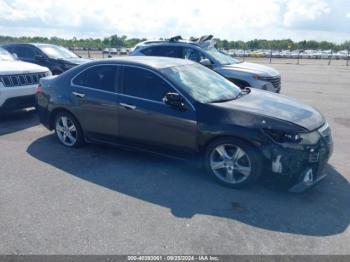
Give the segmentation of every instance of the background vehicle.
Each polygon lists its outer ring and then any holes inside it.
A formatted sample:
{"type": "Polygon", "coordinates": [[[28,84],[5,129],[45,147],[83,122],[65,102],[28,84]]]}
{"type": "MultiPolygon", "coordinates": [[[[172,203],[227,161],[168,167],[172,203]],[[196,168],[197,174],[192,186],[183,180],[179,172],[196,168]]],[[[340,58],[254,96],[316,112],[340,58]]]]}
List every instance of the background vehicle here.
{"type": "Polygon", "coordinates": [[[279,72],[269,67],[262,65],[240,61],[220,51],[215,48],[215,41],[212,40],[212,36],[206,36],[190,41],[181,41],[181,37],[174,37],[168,40],[156,41],[146,41],[138,44],[130,55],[135,56],[159,56],[188,59],[200,63],[212,69],[226,78],[241,88],[249,87],[276,92],[280,92],[281,88],[281,78],[279,72]]]}
{"type": "Polygon", "coordinates": [[[90,61],[90,60],[82,58],[78,56],[74,53],[67,49],[63,47],[49,44],[33,43],[34,44],[11,44],[3,46],[6,50],[15,55],[20,60],[36,64],[47,67],[51,70],[52,74],[55,75],[59,74],[77,65],[90,61]]]}
{"type": "Polygon", "coordinates": [[[35,105],[35,89],[41,78],[52,74],[47,68],[32,64],[16,60],[13,56],[4,49],[0,47],[0,111],[7,111],[36,106],[35,105]]]}
{"type": "Polygon", "coordinates": [[[191,61],[179,59],[148,57],[128,57],[126,58],[95,61],[75,68],[55,78],[45,78],[41,80],[42,91],[37,96],[40,121],[50,130],[55,129],[57,137],[62,144],[69,147],[80,147],[85,141],[123,146],[169,154],[188,159],[193,156],[203,160],[206,168],[220,183],[234,188],[238,188],[254,182],[260,175],[263,166],[268,168],[278,176],[286,179],[294,186],[291,190],[300,191],[324,178],[324,167],[332,151],[332,143],[330,130],[323,116],[313,108],[283,96],[260,90],[248,89],[241,90],[225,78],[209,69],[191,61]]]}

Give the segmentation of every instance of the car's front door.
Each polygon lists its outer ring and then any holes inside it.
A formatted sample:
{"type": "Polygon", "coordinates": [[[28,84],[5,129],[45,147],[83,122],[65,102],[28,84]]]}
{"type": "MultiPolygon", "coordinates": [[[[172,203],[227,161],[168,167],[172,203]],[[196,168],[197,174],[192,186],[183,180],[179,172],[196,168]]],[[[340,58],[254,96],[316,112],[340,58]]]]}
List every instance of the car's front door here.
{"type": "Polygon", "coordinates": [[[118,136],[117,105],[117,93],[116,93],[119,76],[120,67],[116,65],[99,65],[90,67],[73,78],[71,88],[71,94],[72,99],[75,103],[76,112],[83,129],[89,138],[108,141],[118,136]]]}
{"type": "Polygon", "coordinates": [[[121,93],[118,98],[119,102],[119,111],[118,115],[119,123],[119,134],[121,138],[144,144],[165,147],[186,151],[196,151],[197,131],[197,126],[195,109],[189,102],[185,102],[186,110],[181,110],[171,107],[163,102],[163,99],[168,92],[177,92],[170,84],[157,73],[151,70],[140,67],[132,66],[123,66],[122,73],[122,84],[121,93]]]}

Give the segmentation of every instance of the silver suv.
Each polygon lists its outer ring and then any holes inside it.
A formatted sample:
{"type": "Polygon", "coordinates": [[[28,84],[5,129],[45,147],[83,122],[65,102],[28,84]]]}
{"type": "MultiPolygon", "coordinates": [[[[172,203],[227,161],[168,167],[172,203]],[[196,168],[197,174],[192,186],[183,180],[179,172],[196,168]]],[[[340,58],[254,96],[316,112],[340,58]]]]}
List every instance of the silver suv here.
{"type": "Polygon", "coordinates": [[[189,59],[205,65],[226,78],[241,88],[247,87],[251,87],[269,91],[279,93],[281,89],[281,77],[279,72],[272,68],[258,64],[239,61],[224,53],[215,48],[215,42],[212,35],[196,39],[184,40],[179,36],[171,38],[167,40],[147,41],[138,44],[130,54],[133,56],[159,56],[189,59]]]}

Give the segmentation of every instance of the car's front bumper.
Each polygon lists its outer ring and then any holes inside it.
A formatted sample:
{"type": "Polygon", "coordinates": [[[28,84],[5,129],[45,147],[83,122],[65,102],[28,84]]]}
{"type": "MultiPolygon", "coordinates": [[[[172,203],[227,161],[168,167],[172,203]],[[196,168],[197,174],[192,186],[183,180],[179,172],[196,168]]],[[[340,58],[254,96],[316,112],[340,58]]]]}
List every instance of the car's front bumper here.
{"type": "Polygon", "coordinates": [[[3,111],[8,111],[15,110],[28,107],[32,107],[36,105],[35,98],[35,89],[37,85],[25,85],[27,86],[9,87],[0,87],[0,109],[3,111]]]}
{"type": "Polygon", "coordinates": [[[269,159],[269,165],[273,175],[288,180],[288,190],[291,192],[302,192],[316,184],[324,178],[326,177],[326,169],[328,161],[333,152],[333,143],[331,134],[327,123],[325,126],[320,128],[321,138],[318,143],[314,145],[294,146],[275,144],[270,145],[264,150],[269,159]]]}

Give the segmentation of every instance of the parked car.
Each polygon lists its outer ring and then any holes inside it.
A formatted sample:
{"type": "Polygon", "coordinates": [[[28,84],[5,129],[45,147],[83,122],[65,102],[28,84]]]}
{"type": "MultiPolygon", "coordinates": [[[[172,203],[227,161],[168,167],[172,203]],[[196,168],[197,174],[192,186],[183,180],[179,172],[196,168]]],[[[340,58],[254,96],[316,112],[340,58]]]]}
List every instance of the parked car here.
{"type": "Polygon", "coordinates": [[[332,152],[332,144],[331,131],[322,114],[311,107],[288,97],[256,89],[240,89],[231,82],[213,71],[197,63],[188,60],[156,57],[128,57],[124,58],[95,61],[79,66],[56,77],[48,77],[41,79],[37,94],[38,108],[40,122],[50,130],[54,130],[60,143],[68,147],[78,147],[87,142],[107,144],[156,152],[188,159],[194,158],[203,161],[207,171],[220,183],[233,188],[239,188],[252,183],[262,174],[263,168],[288,181],[291,191],[301,191],[316,183],[325,176],[324,168],[332,152]]]}
{"type": "Polygon", "coordinates": [[[34,43],[32,44],[9,44],[3,46],[6,50],[15,55],[19,59],[23,61],[37,64],[43,66],[47,67],[51,70],[52,74],[56,75],[61,73],[80,64],[90,61],[89,59],[82,58],[77,55],[69,50],[63,47],[49,44],[34,43]]]}
{"type": "Polygon", "coordinates": [[[180,37],[175,37],[168,40],[150,41],[146,41],[138,44],[130,54],[133,56],[158,56],[179,58],[188,59],[202,64],[210,68],[223,76],[241,88],[249,87],[276,92],[280,92],[281,88],[281,77],[278,71],[266,66],[253,63],[243,62],[233,58],[231,56],[220,51],[215,48],[215,41],[212,40],[212,36],[205,37],[205,36],[195,41],[182,41],[180,37]]]}
{"type": "Polygon", "coordinates": [[[18,61],[8,52],[4,49],[0,47],[0,111],[10,111],[35,106],[35,89],[39,82],[40,78],[51,75],[51,72],[47,68],[34,64],[18,61]]]}

